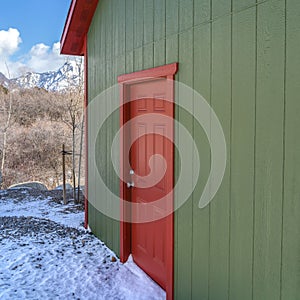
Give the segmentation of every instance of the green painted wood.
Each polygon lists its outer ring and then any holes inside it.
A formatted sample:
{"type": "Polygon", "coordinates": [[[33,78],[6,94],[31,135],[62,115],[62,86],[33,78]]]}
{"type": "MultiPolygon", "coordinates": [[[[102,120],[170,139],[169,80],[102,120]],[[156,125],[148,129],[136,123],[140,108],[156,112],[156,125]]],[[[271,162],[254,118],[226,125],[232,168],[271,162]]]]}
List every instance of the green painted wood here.
{"type": "MultiPolygon", "coordinates": [[[[208,299],[209,261],[209,205],[204,209],[198,209],[199,202],[210,171],[210,149],[207,137],[199,123],[194,119],[194,139],[199,150],[200,162],[200,174],[194,174],[193,178],[199,177],[199,181],[193,194],[193,220],[192,267],[192,299],[208,299]]],[[[195,91],[194,100],[194,113],[199,115],[202,108],[200,104],[199,94],[210,104],[211,53],[211,24],[206,25],[196,28],[194,32],[194,87],[195,91]]],[[[210,114],[205,121],[209,124],[210,120],[210,114]]]]}
{"type": "MultiPolygon", "coordinates": [[[[166,63],[171,63],[179,61],[179,39],[177,34],[171,36],[166,38],[166,63]]],[[[174,214],[174,290],[174,296],[176,300],[177,288],[178,277],[179,271],[179,267],[177,263],[178,257],[178,245],[180,240],[177,228],[178,228],[178,219],[176,211],[174,214]]],[[[178,177],[180,173],[180,164],[178,154],[179,153],[175,152],[174,157],[174,172],[175,182],[178,177]]],[[[178,90],[178,86],[175,86],[175,93],[174,102],[177,103],[179,102],[178,95],[179,95],[178,90]]],[[[174,110],[175,119],[178,120],[179,118],[179,112],[178,107],[176,104],[174,110]]],[[[175,122],[174,129],[174,138],[178,141],[178,128],[175,122]]],[[[174,200],[176,204],[177,199],[176,195],[174,195],[174,200]]],[[[178,81],[178,72],[175,77],[178,81]]]]}
{"type": "Polygon", "coordinates": [[[225,17],[218,19],[212,24],[212,86],[211,105],[218,117],[223,128],[227,145],[227,166],[223,181],[221,186],[211,203],[210,212],[210,258],[209,263],[210,267],[209,290],[209,298],[219,300],[224,299],[228,299],[229,273],[229,243],[230,239],[229,235],[230,209],[230,151],[231,135],[230,131],[231,123],[231,19],[229,15],[225,17]]]}
{"type": "Polygon", "coordinates": [[[141,1],[135,1],[133,2],[134,12],[134,48],[138,48],[142,46],[144,42],[143,40],[144,38],[144,1],[140,0],[141,1]]]}
{"type": "Polygon", "coordinates": [[[193,19],[194,15],[193,10],[193,0],[179,0],[179,31],[181,32],[191,28],[193,25],[193,19]]]}
{"type": "MultiPolygon", "coordinates": [[[[106,108],[105,106],[107,119],[106,142],[106,163],[105,167],[107,175],[107,180],[110,185],[110,190],[112,190],[112,185],[113,179],[111,159],[111,148],[113,136],[112,135],[113,126],[112,117],[110,114],[112,106],[112,101],[113,101],[111,93],[107,92],[106,103],[106,108]]],[[[108,243],[110,248],[113,248],[113,224],[112,219],[108,218],[104,218],[106,226],[106,234],[108,243]]],[[[112,73],[113,69],[112,62],[106,64],[106,90],[112,85],[112,79],[113,75],[112,73]]],[[[106,198],[106,206],[109,212],[112,208],[112,202],[111,204],[112,197],[110,193],[107,193],[106,198]]],[[[108,48],[108,50],[114,50],[109,48],[108,48]]],[[[112,46],[112,43],[108,44],[112,46]]]]}
{"type": "Polygon", "coordinates": [[[254,182],[254,162],[255,116],[255,90],[256,68],[256,8],[254,7],[233,16],[232,71],[232,132],[231,155],[232,159],[231,166],[231,202],[230,245],[230,275],[229,298],[233,300],[246,299],[252,299],[252,269],[253,247],[253,234],[254,194],[253,190],[254,182]]]}
{"type": "Polygon", "coordinates": [[[126,27],[125,35],[126,39],[126,52],[132,50],[134,47],[134,0],[122,0],[126,2],[125,15],[126,13],[126,24],[125,29],[126,27]]]}
{"type": "Polygon", "coordinates": [[[196,26],[202,23],[207,22],[210,20],[211,16],[211,1],[209,0],[194,0],[194,25],[196,26]]]}
{"type": "MultiPolygon", "coordinates": [[[[94,67],[93,69],[95,58],[95,52],[94,41],[91,37],[95,36],[95,28],[96,18],[93,18],[89,31],[88,36],[88,46],[87,44],[89,58],[88,79],[89,77],[88,84],[88,91],[89,89],[88,98],[88,102],[90,103],[94,96],[94,67]]],[[[95,185],[93,184],[94,172],[94,167],[92,163],[92,160],[90,156],[88,156],[88,178],[89,182],[88,191],[88,195],[89,199],[95,199],[95,185]]],[[[94,232],[95,228],[95,209],[89,201],[88,206],[88,213],[89,225],[94,232]]],[[[90,111],[89,113],[88,124],[89,132],[93,132],[93,117],[90,111]]],[[[92,147],[90,139],[88,140],[88,149],[92,147]]],[[[99,10],[99,6],[97,10],[99,10]]]]}
{"type": "MultiPolygon", "coordinates": [[[[96,54],[98,51],[100,55],[97,55],[97,60],[99,60],[95,63],[99,63],[104,67],[106,63],[106,33],[106,18],[104,12],[105,6],[106,4],[104,0],[101,4],[100,13],[97,17],[98,18],[96,26],[98,26],[95,28],[99,28],[100,33],[98,36],[98,30],[96,34],[95,44],[95,48],[96,54]]],[[[97,90],[97,94],[104,89],[104,81],[102,79],[101,83],[103,83],[103,84],[98,86],[96,85],[97,90]]],[[[99,74],[103,69],[105,74],[105,69],[96,67],[96,71],[97,75],[96,76],[96,81],[101,75],[99,74]]]]}
{"type": "Polygon", "coordinates": [[[178,62],[178,52],[179,42],[178,35],[176,34],[166,38],[166,62],[167,64],[171,63],[178,62]]]}
{"type": "Polygon", "coordinates": [[[143,63],[143,69],[146,69],[154,67],[154,48],[153,43],[151,43],[144,46],[143,54],[144,52],[143,63]]]}
{"type": "MultiPolygon", "coordinates": [[[[174,251],[175,255],[175,299],[298,299],[300,282],[299,275],[299,226],[299,144],[297,130],[299,126],[299,22],[300,10],[298,0],[287,0],[286,87],[284,83],[285,51],[284,45],[285,23],[284,15],[285,9],[285,0],[267,0],[257,5],[258,16],[256,32],[256,7],[253,0],[162,0],[139,1],[135,0],[101,0],[99,4],[89,31],[89,101],[106,88],[116,83],[118,75],[178,61],[179,67],[177,79],[193,87],[211,103],[223,126],[228,146],[228,162],[225,177],[221,187],[210,206],[200,210],[197,205],[209,171],[209,159],[210,153],[207,139],[199,125],[191,116],[177,106],[174,117],[191,131],[200,150],[201,162],[200,182],[189,201],[175,213],[174,251]],[[233,11],[231,25],[231,4],[233,11]]],[[[118,127],[118,114],[114,114],[96,147],[98,155],[96,161],[113,192],[119,193],[118,181],[109,162],[110,144],[118,127]]],[[[119,254],[119,223],[106,217],[90,206],[89,219],[93,232],[119,254]]],[[[97,171],[93,164],[93,158],[89,158],[89,196],[100,201],[110,200],[93,180],[97,171]]],[[[200,109],[196,100],[196,94],[183,98],[182,91],[175,89],[175,99],[178,104],[185,102],[195,112],[200,109]]],[[[106,114],[117,98],[112,97],[111,101],[91,112],[89,121],[90,131],[96,130],[92,123],[101,113],[106,114]]],[[[193,167],[195,157],[188,145],[183,155],[191,169],[191,176],[183,183],[189,186],[196,177],[193,167]]],[[[177,152],[175,160],[175,177],[179,175],[181,161],[177,152]]],[[[176,127],[175,139],[187,144],[186,137],[180,136],[176,127]]],[[[180,191],[175,197],[175,201],[180,200],[180,191]]]]}
{"type": "Polygon", "coordinates": [[[300,123],[299,113],[300,111],[300,103],[299,99],[300,91],[300,87],[299,83],[300,77],[300,43],[299,45],[300,37],[299,25],[300,15],[300,1],[289,0],[286,7],[287,11],[286,20],[287,20],[286,51],[286,95],[285,132],[285,158],[284,181],[283,227],[282,280],[282,300],[296,300],[300,294],[300,227],[300,173],[300,159],[299,155],[300,151],[299,133],[300,123]]]}
{"type": "Polygon", "coordinates": [[[157,41],[162,39],[165,38],[166,26],[166,0],[154,0],[154,41],[157,41]]]}
{"type": "Polygon", "coordinates": [[[166,58],[166,42],[163,38],[162,40],[156,41],[154,44],[154,66],[160,66],[165,64],[166,58]]]}
{"type": "Polygon", "coordinates": [[[133,55],[134,61],[133,61],[134,63],[134,72],[139,71],[143,69],[143,48],[141,47],[142,48],[138,48],[134,50],[134,57],[133,55]]]}
{"type": "Polygon", "coordinates": [[[154,0],[144,0],[144,44],[152,43],[154,39],[154,0]]]}
{"type": "Polygon", "coordinates": [[[234,13],[236,11],[246,10],[245,9],[254,5],[255,5],[256,1],[257,0],[233,0],[233,9],[234,13]]]}
{"type": "Polygon", "coordinates": [[[132,50],[131,52],[127,52],[125,58],[125,63],[126,61],[125,68],[125,73],[129,73],[133,72],[134,68],[134,54],[132,50]]]}
{"type": "MultiPolygon", "coordinates": [[[[105,41],[103,46],[105,51],[105,64],[112,59],[113,38],[112,35],[113,35],[112,16],[112,11],[111,7],[112,3],[111,1],[103,1],[103,11],[107,12],[104,14],[103,12],[101,19],[102,23],[101,28],[103,28],[104,32],[103,37],[104,41],[105,41]]],[[[107,88],[107,78],[105,78],[105,85],[107,88]]]]}
{"type": "MultiPolygon", "coordinates": [[[[97,140],[95,148],[96,149],[95,154],[97,153],[96,160],[96,167],[99,169],[94,172],[99,171],[104,182],[108,182],[108,174],[107,170],[108,166],[106,151],[108,146],[107,145],[107,139],[108,131],[103,129],[101,136],[97,140]]],[[[100,239],[106,243],[110,244],[110,240],[107,234],[108,220],[102,212],[96,212],[96,234],[100,239]]],[[[107,74],[106,63],[100,67],[102,75],[98,74],[99,85],[101,89],[101,93],[105,92],[107,79],[106,78],[107,74]]],[[[97,201],[105,202],[103,205],[106,209],[108,198],[107,191],[101,191],[96,182],[96,197],[97,201]]],[[[95,114],[97,110],[102,119],[106,116],[107,106],[106,102],[97,103],[95,114]]],[[[106,51],[105,53],[105,59],[106,57],[106,51]]],[[[97,130],[97,128],[94,129],[97,130]]]]}
{"type": "Polygon", "coordinates": [[[218,17],[228,15],[231,11],[231,1],[233,0],[212,0],[212,18],[214,19],[218,17]]]}
{"type": "Polygon", "coordinates": [[[178,30],[179,24],[179,0],[166,0],[166,36],[169,37],[170,35],[177,34],[179,29],[178,30]]]}
{"type": "MultiPolygon", "coordinates": [[[[178,272],[176,275],[175,294],[175,299],[191,299],[191,291],[192,247],[192,237],[193,233],[192,220],[192,196],[186,202],[176,213],[175,218],[177,218],[177,225],[176,229],[178,237],[178,241],[176,255],[176,261],[178,272]]],[[[179,76],[179,81],[191,87],[193,86],[193,31],[189,31],[179,35],[179,60],[181,64],[178,76],[179,76]]],[[[185,153],[180,153],[181,163],[183,163],[193,170],[193,154],[191,142],[187,136],[180,135],[178,136],[179,142],[185,145],[185,153]]],[[[185,126],[189,132],[193,135],[193,120],[192,116],[178,106],[178,114],[179,122],[185,126]]],[[[179,87],[178,96],[178,104],[185,102],[186,107],[193,111],[193,92],[186,94],[186,89],[179,87]]],[[[182,184],[187,188],[192,188],[192,178],[182,178],[182,184]]],[[[179,189],[175,198],[182,199],[182,190],[179,189]]]]}
{"type": "Polygon", "coordinates": [[[126,32],[126,21],[124,12],[126,11],[126,1],[122,0],[117,0],[116,4],[115,4],[113,12],[114,14],[114,21],[116,24],[116,29],[114,41],[116,46],[115,47],[115,55],[116,57],[124,54],[125,52],[125,46],[126,38],[125,40],[126,32]]]}
{"type": "MultiPolygon", "coordinates": [[[[104,60],[100,68],[96,68],[97,72],[97,79],[99,82],[99,93],[103,93],[107,87],[108,78],[109,74],[107,68],[107,62],[109,58],[111,62],[111,42],[112,40],[109,34],[109,30],[111,29],[109,22],[110,22],[111,13],[109,9],[110,3],[106,0],[102,2],[102,7],[100,19],[101,24],[100,26],[101,34],[100,39],[97,39],[98,46],[101,50],[102,55],[101,56],[104,60]]],[[[107,141],[109,132],[105,130],[101,136],[97,141],[96,146],[96,153],[99,153],[100,155],[96,157],[97,166],[98,170],[95,170],[100,172],[104,182],[109,182],[108,165],[106,151],[108,145],[107,141]]],[[[110,244],[110,239],[107,233],[108,229],[110,225],[106,216],[101,212],[96,211],[96,235],[102,240],[106,242],[104,243],[110,244]]],[[[106,191],[100,191],[99,187],[96,183],[96,196],[99,201],[104,202],[105,209],[107,207],[108,195],[106,191]]],[[[102,116],[106,116],[107,107],[107,103],[102,102],[97,104],[97,110],[102,116]]]]}
{"type": "MultiPolygon", "coordinates": [[[[113,233],[114,231],[113,240],[114,245],[113,248],[119,256],[120,252],[119,253],[120,246],[120,224],[117,220],[113,220],[113,233]]],[[[116,80],[116,77],[125,73],[126,72],[125,55],[117,57],[115,66],[114,75],[115,78],[112,79],[116,80]]],[[[113,137],[115,137],[118,130],[120,126],[120,118],[119,111],[115,111],[113,115],[113,137]]],[[[113,180],[113,191],[115,195],[120,196],[119,183],[119,179],[118,174],[114,171],[113,180]]],[[[117,149],[113,149],[113,156],[116,161],[120,163],[120,151],[119,153],[120,146],[118,142],[117,149]]],[[[120,90],[116,89],[114,95],[113,101],[117,107],[120,102],[119,91],[120,90]]],[[[120,207],[119,203],[114,203],[114,211],[118,211],[120,217],[120,207]]]]}
{"type": "Polygon", "coordinates": [[[282,221],[283,141],[284,92],[284,47],[285,21],[284,14],[285,10],[284,1],[267,1],[258,6],[257,69],[256,142],[255,187],[255,220],[254,251],[253,299],[280,299],[280,289],[282,221]]]}

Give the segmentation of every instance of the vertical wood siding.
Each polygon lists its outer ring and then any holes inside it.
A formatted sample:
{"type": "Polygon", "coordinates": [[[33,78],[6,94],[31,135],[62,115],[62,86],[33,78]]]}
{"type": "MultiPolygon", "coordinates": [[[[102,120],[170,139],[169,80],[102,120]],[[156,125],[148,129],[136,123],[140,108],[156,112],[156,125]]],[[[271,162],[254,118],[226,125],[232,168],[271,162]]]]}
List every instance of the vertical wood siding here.
{"type": "MultiPolygon", "coordinates": [[[[102,91],[117,83],[118,75],[179,61],[179,71],[175,78],[196,90],[209,102],[218,116],[223,127],[227,144],[227,167],[222,185],[210,205],[203,209],[198,209],[198,203],[210,170],[210,151],[207,138],[197,122],[182,109],[176,108],[175,116],[192,134],[201,152],[201,166],[200,183],[190,198],[175,214],[175,299],[281,299],[292,300],[300,297],[300,143],[299,138],[300,116],[300,0],[100,0],[88,36],[89,70],[89,94],[90,100],[102,91]]],[[[97,141],[97,165],[115,193],[119,194],[119,184],[110,162],[110,145],[119,125],[117,112],[106,124],[105,131],[97,141]]],[[[119,223],[108,218],[90,207],[89,212],[89,223],[94,232],[119,254],[119,223]]],[[[191,177],[184,179],[184,184],[191,187],[196,175],[193,170],[194,158],[189,142],[175,130],[175,138],[187,145],[182,156],[190,158],[186,163],[191,170],[191,177]]],[[[89,166],[89,196],[100,201],[110,196],[104,194],[93,180],[96,170],[90,157],[89,166]]],[[[112,101],[118,101],[116,96],[89,116],[89,129],[93,131],[93,119],[109,110],[112,101]]],[[[179,104],[185,101],[187,106],[195,112],[200,109],[193,95],[188,99],[180,97],[182,91],[176,90],[176,100],[179,104]]],[[[177,154],[175,166],[175,177],[180,173],[180,159],[177,154]]],[[[175,197],[175,201],[181,198],[180,191],[175,197]]]]}

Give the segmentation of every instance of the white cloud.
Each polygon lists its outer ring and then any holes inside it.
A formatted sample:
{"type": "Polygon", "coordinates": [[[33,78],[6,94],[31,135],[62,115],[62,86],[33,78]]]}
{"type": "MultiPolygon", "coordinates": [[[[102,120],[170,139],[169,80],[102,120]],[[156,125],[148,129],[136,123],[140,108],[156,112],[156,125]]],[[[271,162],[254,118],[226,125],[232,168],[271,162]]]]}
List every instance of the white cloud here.
{"type": "Polygon", "coordinates": [[[20,37],[20,34],[18,30],[13,28],[9,28],[7,31],[3,30],[0,31],[0,56],[3,57],[8,57],[13,54],[18,50],[19,46],[19,45],[22,41],[20,37]]]}
{"type": "Polygon", "coordinates": [[[25,63],[28,68],[29,69],[36,72],[44,72],[52,70],[56,70],[57,68],[61,67],[66,60],[66,56],[60,55],[60,42],[54,43],[51,47],[42,43],[34,45],[25,59],[25,63]]]}
{"type": "Polygon", "coordinates": [[[20,37],[20,33],[17,29],[11,28],[10,27],[7,31],[3,30],[0,31],[0,72],[4,73],[7,77],[8,75],[7,65],[9,69],[9,71],[11,71],[11,69],[10,56],[14,54],[19,48],[19,46],[22,41],[20,37]]]}
{"type": "Polygon", "coordinates": [[[18,61],[13,61],[11,57],[19,48],[19,46],[22,41],[20,36],[20,32],[16,29],[10,28],[7,31],[3,30],[0,31],[0,72],[1,72],[8,76],[6,64],[8,66],[11,77],[16,77],[26,72],[31,71],[40,73],[49,71],[56,70],[64,64],[67,59],[74,59],[74,57],[67,57],[60,54],[60,43],[58,42],[50,46],[43,43],[39,43],[33,46],[29,52],[21,57],[18,61]]]}

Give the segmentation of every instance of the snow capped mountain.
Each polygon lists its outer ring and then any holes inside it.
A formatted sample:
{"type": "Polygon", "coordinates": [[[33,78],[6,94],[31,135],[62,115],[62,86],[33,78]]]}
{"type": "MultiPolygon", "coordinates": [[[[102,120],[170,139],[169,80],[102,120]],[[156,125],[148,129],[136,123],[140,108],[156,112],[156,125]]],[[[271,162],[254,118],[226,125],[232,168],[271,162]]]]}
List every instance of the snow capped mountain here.
{"type": "Polygon", "coordinates": [[[5,77],[1,72],[0,75],[0,85],[7,87],[15,86],[22,88],[32,88],[36,87],[45,89],[49,91],[62,91],[68,88],[76,87],[83,83],[83,62],[74,60],[67,62],[60,68],[56,71],[52,71],[43,73],[28,72],[21,76],[10,80],[5,77]]]}
{"type": "Polygon", "coordinates": [[[9,79],[7,79],[1,72],[0,74],[0,85],[4,86],[6,89],[9,85],[9,79]]]}

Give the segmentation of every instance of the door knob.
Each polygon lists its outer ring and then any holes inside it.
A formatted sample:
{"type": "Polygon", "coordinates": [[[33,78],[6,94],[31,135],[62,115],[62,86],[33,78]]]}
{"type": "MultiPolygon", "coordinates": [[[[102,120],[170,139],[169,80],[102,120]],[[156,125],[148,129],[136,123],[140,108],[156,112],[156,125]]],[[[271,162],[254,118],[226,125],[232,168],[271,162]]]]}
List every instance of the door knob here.
{"type": "Polygon", "coordinates": [[[134,182],[127,182],[127,187],[129,188],[134,187],[134,182]]]}

